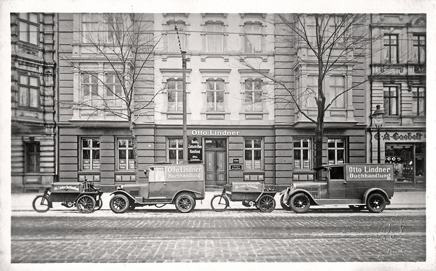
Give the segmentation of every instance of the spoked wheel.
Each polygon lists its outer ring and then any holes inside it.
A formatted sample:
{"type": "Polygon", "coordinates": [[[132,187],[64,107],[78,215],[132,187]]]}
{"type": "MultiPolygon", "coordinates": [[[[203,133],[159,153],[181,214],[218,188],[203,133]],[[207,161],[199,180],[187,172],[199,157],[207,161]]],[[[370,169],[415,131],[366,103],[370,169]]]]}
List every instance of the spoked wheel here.
{"type": "Polygon", "coordinates": [[[109,204],[110,205],[110,209],[115,213],[123,213],[130,208],[130,204],[128,198],[125,196],[121,194],[117,194],[112,197],[109,204]]]}
{"type": "Polygon", "coordinates": [[[290,206],[293,211],[297,213],[304,213],[308,211],[310,207],[310,200],[308,196],[306,194],[302,193],[298,193],[293,196],[292,197],[290,201],[290,206]]]}
{"type": "Polygon", "coordinates": [[[92,197],[88,195],[83,195],[77,200],[76,205],[79,212],[84,213],[89,213],[93,212],[96,205],[95,199],[92,197]]]}
{"type": "Polygon", "coordinates": [[[291,207],[287,206],[284,202],[284,195],[282,195],[280,199],[280,203],[281,207],[285,210],[290,211],[292,210],[291,207]]]}
{"type": "Polygon", "coordinates": [[[101,196],[96,202],[95,210],[99,210],[101,209],[103,205],[103,200],[102,202],[101,196]]]}
{"type": "Polygon", "coordinates": [[[47,197],[40,195],[33,200],[33,201],[32,205],[34,210],[41,213],[46,212],[50,209],[51,203],[50,205],[50,201],[47,197]]]}
{"type": "Polygon", "coordinates": [[[357,212],[358,212],[364,209],[366,207],[363,205],[349,205],[349,207],[352,211],[357,212]]]}
{"type": "Polygon", "coordinates": [[[264,195],[258,200],[257,205],[257,207],[260,211],[265,212],[271,212],[275,209],[276,203],[275,198],[270,195],[264,195]]]}
{"type": "Polygon", "coordinates": [[[190,193],[181,193],[176,197],[175,204],[176,208],[179,212],[186,213],[187,213],[193,210],[194,209],[196,204],[194,199],[190,193]]]}
{"type": "Polygon", "coordinates": [[[369,212],[376,213],[380,213],[385,209],[387,202],[386,204],[386,200],[381,194],[377,193],[373,193],[375,194],[372,194],[368,197],[366,205],[369,212]]]}
{"type": "Polygon", "coordinates": [[[222,195],[215,195],[211,200],[211,207],[214,211],[218,212],[226,210],[229,206],[229,202],[227,198],[222,195]]]}

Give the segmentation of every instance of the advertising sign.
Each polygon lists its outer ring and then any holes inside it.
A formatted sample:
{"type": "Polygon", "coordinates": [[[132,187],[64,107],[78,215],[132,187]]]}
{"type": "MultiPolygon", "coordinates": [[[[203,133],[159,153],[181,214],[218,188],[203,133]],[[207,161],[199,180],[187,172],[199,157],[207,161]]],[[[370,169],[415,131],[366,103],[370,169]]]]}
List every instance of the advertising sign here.
{"type": "Polygon", "coordinates": [[[175,165],[155,166],[150,169],[149,174],[149,182],[160,182],[183,181],[204,181],[204,169],[202,164],[193,164],[191,165],[175,165]]]}
{"type": "Polygon", "coordinates": [[[392,164],[365,164],[359,165],[353,164],[355,165],[346,165],[346,180],[394,180],[394,172],[392,164]]]}

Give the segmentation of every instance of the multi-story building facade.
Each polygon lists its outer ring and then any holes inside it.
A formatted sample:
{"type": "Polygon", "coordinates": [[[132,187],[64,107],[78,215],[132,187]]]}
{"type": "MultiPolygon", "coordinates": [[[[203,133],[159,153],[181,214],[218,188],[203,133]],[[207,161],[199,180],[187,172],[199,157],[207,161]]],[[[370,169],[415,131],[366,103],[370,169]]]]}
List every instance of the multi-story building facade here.
{"type": "Polygon", "coordinates": [[[380,150],[378,144],[377,130],[373,125],[369,131],[369,135],[371,150],[371,162],[376,162],[380,151],[381,163],[393,163],[395,167],[395,176],[397,187],[424,187],[426,183],[425,177],[426,167],[425,155],[426,151],[426,14],[375,14],[370,16],[370,29],[375,41],[371,49],[371,60],[368,69],[370,81],[371,101],[371,110],[375,111],[378,105],[384,113],[384,123],[380,129],[380,150]]]}
{"type": "Polygon", "coordinates": [[[11,90],[11,191],[24,191],[37,190],[42,186],[48,185],[56,180],[56,161],[55,136],[56,132],[55,119],[55,90],[56,68],[54,59],[55,55],[55,13],[11,13],[11,90]]]}

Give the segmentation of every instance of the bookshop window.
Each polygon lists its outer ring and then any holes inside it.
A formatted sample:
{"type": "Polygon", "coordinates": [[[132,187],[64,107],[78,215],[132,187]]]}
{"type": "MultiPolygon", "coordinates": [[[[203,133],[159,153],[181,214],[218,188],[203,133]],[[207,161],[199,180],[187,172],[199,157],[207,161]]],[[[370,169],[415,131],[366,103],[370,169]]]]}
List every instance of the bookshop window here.
{"type": "Polygon", "coordinates": [[[297,169],[310,169],[311,167],[311,162],[312,144],[310,139],[296,139],[294,142],[294,168],[297,169]]]}

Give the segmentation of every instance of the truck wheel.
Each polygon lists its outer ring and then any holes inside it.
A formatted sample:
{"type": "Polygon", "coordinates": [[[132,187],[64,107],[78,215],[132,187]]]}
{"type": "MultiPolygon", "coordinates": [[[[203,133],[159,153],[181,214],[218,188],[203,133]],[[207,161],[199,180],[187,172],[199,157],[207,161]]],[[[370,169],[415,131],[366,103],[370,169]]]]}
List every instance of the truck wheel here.
{"type": "Polygon", "coordinates": [[[194,199],[190,193],[181,193],[176,197],[175,204],[176,208],[179,212],[186,213],[187,213],[194,209],[196,204],[194,199]]]}
{"type": "Polygon", "coordinates": [[[270,195],[264,195],[258,200],[257,205],[258,209],[262,212],[271,212],[275,209],[276,203],[274,197],[273,197],[270,195]]]}
{"type": "Polygon", "coordinates": [[[366,205],[369,212],[376,213],[380,213],[385,209],[386,205],[386,199],[381,194],[377,193],[373,193],[368,197],[366,205]]]}
{"type": "Polygon", "coordinates": [[[283,209],[287,211],[291,211],[292,210],[291,207],[287,206],[284,202],[284,195],[282,195],[280,199],[280,204],[283,209]]]}
{"type": "Polygon", "coordinates": [[[125,196],[121,194],[117,194],[112,197],[109,203],[110,207],[111,210],[115,213],[124,213],[129,207],[130,206],[129,199],[125,196]]]}
{"type": "Polygon", "coordinates": [[[89,213],[94,212],[94,210],[96,203],[94,198],[88,195],[84,195],[78,199],[76,203],[76,206],[79,212],[84,213],[89,213]]]}
{"type": "Polygon", "coordinates": [[[302,193],[297,193],[291,197],[290,203],[290,207],[294,212],[299,213],[304,213],[308,211],[310,207],[310,200],[308,196],[306,194],[302,193]]]}

